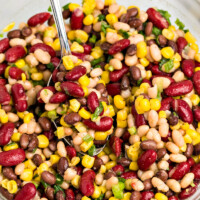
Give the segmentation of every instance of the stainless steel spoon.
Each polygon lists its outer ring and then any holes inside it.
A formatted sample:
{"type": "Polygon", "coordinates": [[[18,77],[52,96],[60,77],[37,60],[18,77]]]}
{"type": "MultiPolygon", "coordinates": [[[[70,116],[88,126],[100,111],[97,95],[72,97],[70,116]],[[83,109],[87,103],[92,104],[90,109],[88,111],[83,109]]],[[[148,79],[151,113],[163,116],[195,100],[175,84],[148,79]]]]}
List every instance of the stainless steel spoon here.
{"type": "MultiPolygon", "coordinates": [[[[59,0],[50,0],[51,4],[51,6],[55,22],[57,29],[58,34],[60,42],[61,50],[61,58],[66,55],[70,55],[71,54],[70,47],[68,41],[66,32],[62,15],[61,8],[59,0]]],[[[66,137],[62,139],[68,144],[68,145],[73,146],[72,142],[71,137],[66,137]]],[[[98,154],[102,151],[106,144],[100,148],[96,148],[96,149],[93,155],[97,155],[98,154]]],[[[51,75],[48,82],[48,86],[51,85],[52,81],[52,75],[51,75]]],[[[57,128],[57,126],[54,120],[52,120],[53,123],[56,128],[57,128]]],[[[57,67],[58,69],[62,62],[62,58],[61,61],[57,67]]],[[[85,155],[87,153],[81,152],[79,152],[83,155],[85,155]]]]}

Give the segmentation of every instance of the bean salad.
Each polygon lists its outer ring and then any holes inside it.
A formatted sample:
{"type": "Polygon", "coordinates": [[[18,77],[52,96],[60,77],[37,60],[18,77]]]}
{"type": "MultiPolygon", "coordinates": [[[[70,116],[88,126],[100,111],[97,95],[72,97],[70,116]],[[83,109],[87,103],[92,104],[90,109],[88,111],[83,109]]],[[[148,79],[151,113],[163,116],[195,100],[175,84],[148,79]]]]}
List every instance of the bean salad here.
{"type": "Polygon", "coordinates": [[[72,54],[61,58],[60,43],[50,6],[47,12],[42,12],[34,15],[26,22],[20,23],[18,29],[13,29],[13,22],[4,28],[2,32],[7,32],[7,37],[0,39],[0,195],[9,200],[152,200],[179,200],[186,199],[193,195],[197,190],[200,178],[200,54],[196,39],[178,18],[174,23],[170,21],[171,14],[167,11],[156,8],[150,8],[144,11],[135,6],[126,7],[117,4],[115,0],[84,0],[82,6],[75,3],[69,3],[63,6],[63,16],[72,54]],[[67,144],[63,138],[70,140],[72,145],[67,144]],[[103,148],[96,156],[95,152],[98,148],[103,148]]]}

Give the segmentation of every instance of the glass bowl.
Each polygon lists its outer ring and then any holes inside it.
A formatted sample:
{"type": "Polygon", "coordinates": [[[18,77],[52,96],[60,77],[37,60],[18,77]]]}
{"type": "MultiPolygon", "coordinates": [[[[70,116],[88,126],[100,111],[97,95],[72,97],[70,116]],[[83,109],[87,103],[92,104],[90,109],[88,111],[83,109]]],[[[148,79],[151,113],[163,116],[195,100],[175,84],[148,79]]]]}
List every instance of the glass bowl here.
{"type": "MultiPolygon", "coordinates": [[[[147,8],[152,7],[156,7],[160,9],[167,10],[171,15],[171,21],[173,25],[175,21],[178,17],[185,25],[188,30],[197,38],[197,44],[200,45],[200,11],[199,13],[200,7],[200,0],[142,0],[133,0],[135,1],[127,0],[122,0],[124,1],[117,0],[118,3],[127,7],[131,5],[135,5],[139,7],[143,10],[147,10],[147,8]]],[[[1,0],[0,15],[0,31],[8,24],[15,21],[15,28],[17,28],[20,22],[26,22],[33,15],[37,13],[47,11],[50,4],[49,0],[18,0],[20,1],[12,0],[1,0]]],[[[187,200],[200,200],[200,187],[195,194],[187,200]]],[[[60,1],[63,6],[71,1],[61,0],[60,1]]],[[[72,2],[81,4],[82,0],[73,0],[72,2]]],[[[0,199],[4,199],[1,196],[0,194],[0,199]]],[[[3,35],[6,36],[6,34],[3,35]]]]}

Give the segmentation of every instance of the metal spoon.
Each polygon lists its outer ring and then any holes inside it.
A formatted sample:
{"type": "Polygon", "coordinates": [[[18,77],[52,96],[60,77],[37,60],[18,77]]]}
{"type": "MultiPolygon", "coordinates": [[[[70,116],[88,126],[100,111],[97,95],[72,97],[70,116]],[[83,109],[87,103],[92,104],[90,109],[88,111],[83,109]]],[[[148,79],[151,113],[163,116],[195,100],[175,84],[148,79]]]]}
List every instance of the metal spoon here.
{"type": "MultiPolygon", "coordinates": [[[[61,8],[59,0],[50,0],[51,4],[51,6],[55,22],[57,29],[58,34],[60,42],[61,50],[61,58],[66,55],[70,55],[71,53],[70,47],[68,41],[66,32],[62,15],[61,8]]],[[[68,144],[68,145],[73,146],[72,141],[70,137],[66,137],[62,139],[68,144]]],[[[97,155],[98,154],[102,151],[106,144],[100,148],[96,148],[96,149],[93,155],[97,155]]],[[[52,79],[52,75],[51,75],[48,82],[47,86],[51,85],[52,79]]],[[[52,120],[53,123],[56,128],[57,128],[57,126],[54,120],[52,120]]],[[[57,67],[58,69],[62,62],[62,58],[61,61],[57,67]]],[[[81,151],[80,153],[83,155],[87,154],[81,151]]],[[[107,138],[108,140],[108,137],[107,138]]]]}

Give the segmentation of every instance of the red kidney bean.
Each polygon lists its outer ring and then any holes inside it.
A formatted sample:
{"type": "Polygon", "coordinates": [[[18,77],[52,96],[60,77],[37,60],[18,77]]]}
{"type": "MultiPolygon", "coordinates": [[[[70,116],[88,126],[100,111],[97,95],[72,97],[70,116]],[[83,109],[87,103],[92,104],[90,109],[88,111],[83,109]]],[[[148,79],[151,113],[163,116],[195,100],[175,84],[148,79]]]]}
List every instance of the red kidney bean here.
{"type": "Polygon", "coordinates": [[[52,79],[54,83],[58,82],[57,73],[60,71],[58,69],[54,69],[53,73],[52,74],[52,79]]]}
{"type": "Polygon", "coordinates": [[[118,158],[119,157],[121,153],[121,146],[123,142],[121,139],[115,136],[112,136],[110,139],[109,144],[112,150],[115,154],[118,158]]]}
{"type": "Polygon", "coordinates": [[[165,137],[161,137],[162,141],[164,142],[168,142],[170,137],[171,137],[172,134],[171,131],[169,131],[167,136],[165,137]]]}
{"type": "Polygon", "coordinates": [[[106,117],[102,117],[98,123],[96,123],[90,120],[85,120],[84,118],[83,122],[87,127],[96,131],[108,131],[110,128],[111,130],[111,128],[113,124],[113,119],[109,117],[105,116],[106,117]]]}
{"type": "Polygon", "coordinates": [[[14,63],[14,62],[23,57],[26,55],[26,52],[23,46],[18,45],[16,46],[15,46],[11,48],[6,51],[5,56],[6,61],[10,63],[14,63]]]}
{"type": "Polygon", "coordinates": [[[83,45],[85,55],[86,54],[90,54],[91,52],[92,47],[90,45],[86,44],[83,45]]]}
{"type": "Polygon", "coordinates": [[[142,125],[146,125],[147,123],[143,114],[138,114],[135,108],[135,105],[133,105],[132,108],[132,113],[134,117],[135,121],[135,124],[137,128],[142,125]]]}
{"type": "Polygon", "coordinates": [[[9,47],[10,46],[9,43],[9,39],[7,38],[3,38],[5,39],[0,40],[0,53],[4,53],[9,47]]]}
{"type": "Polygon", "coordinates": [[[127,131],[123,134],[122,139],[124,142],[128,142],[130,137],[130,133],[127,131]]]}
{"type": "Polygon", "coordinates": [[[67,94],[71,96],[78,97],[82,97],[84,96],[84,92],[82,88],[76,83],[68,81],[61,83],[61,89],[67,94]]]}
{"type": "Polygon", "coordinates": [[[169,86],[164,91],[167,96],[174,97],[183,95],[187,94],[191,92],[193,88],[193,84],[191,80],[183,80],[183,81],[175,83],[173,83],[169,86]]]}
{"type": "Polygon", "coordinates": [[[193,78],[194,87],[196,91],[200,96],[200,71],[199,71],[195,72],[195,73],[193,77],[193,78]]]}
{"type": "Polygon", "coordinates": [[[151,70],[153,75],[157,75],[166,76],[172,76],[168,73],[166,73],[160,70],[158,65],[153,65],[155,66],[152,66],[151,70]]]}
{"type": "Polygon", "coordinates": [[[0,75],[3,75],[7,66],[5,63],[1,63],[0,66],[0,75]]]}
{"type": "Polygon", "coordinates": [[[70,160],[74,157],[76,157],[76,152],[75,148],[71,146],[67,146],[66,148],[67,154],[70,159],[70,160]]]}
{"type": "Polygon", "coordinates": [[[169,200],[177,200],[179,199],[175,196],[171,196],[170,198],[169,196],[169,200]]]}
{"type": "Polygon", "coordinates": [[[137,176],[136,172],[132,171],[126,171],[128,172],[124,172],[120,177],[121,177],[125,179],[130,179],[137,178],[137,176]]]}
{"type": "Polygon", "coordinates": [[[126,39],[121,39],[123,40],[120,40],[111,45],[108,51],[108,54],[113,55],[124,50],[125,49],[130,45],[130,40],[126,39]]]}
{"type": "Polygon", "coordinates": [[[148,16],[148,20],[154,24],[154,26],[155,26],[160,29],[163,29],[168,28],[169,24],[167,20],[163,17],[162,16],[160,13],[153,8],[149,8],[147,11],[148,16]]]}
{"type": "Polygon", "coordinates": [[[75,195],[72,189],[67,189],[66,191],[65,189],[66,199],[64,200],[75,200],[75,195]]]}
{"type": "Polygon", "coordinates": [[[40,49],[49,53],[51,57],[55,57],[56,55],[56,53],[54,49],[50,46],[43,43],[38,43],[34,45],[30,48],[30,53],[34,53],[36,51],[34,50],[40,49]]]}
{"type": "Polygon", "coordinates": [[[52,57],[54,58],[51,58],[51,63],[55,66],[53,67],[57,67],[59,65],[60,61],[60,59],[56,57],[52,57]]]}
{"type": "Polygon", "coordinates": [[[173,100],[173,98],[172,97],[168,97],[163,99],[162,98],[160,111],[162,110],[166,111],[164,110],[170,110],[171,104],[171,103],[173,100]]]}
{"type": "Polygon", "coordinates": [[[80,65],[81,66],[77,66],[75,67],[70,71],[66,73],[65,79],[69,81],[76,81],[81,77],[86,74],[87,71],[85,67],[80,65]]]}
{"type": "Polygon", "coordinates": [[[13,85],[11,89],[13,97],[15,108],[18,112],[25,112],[23,111],[27,110],[28,104],[26,99],[27,99],[24,89],[22,85],[18,83],[17,83],[13,85]]]}
{"type": "Polygon", "coordinates": [[[24,161],[25,159],[25,153],[23,149],[17,148],[19,149],[16,149],[8,151],[0,152],[0,165],[8,167],[13,166],[15,166],[20,163],[24,161]]]}
{"type": "Polygon", "coordinates": [[[7,145],[10,140],[14,130],[15,126],[15,124],[11,122],[10,122],[3,124],[0,128],[0,145],[2,146],[7,145]]]}
{"type": "Polygon", "coordinates": [[[191,109],[188,104],[188,103],[183,100],[179,99],[175,100],[177,99],[173,99],[172,104],[172,109],[177,112],[179,116],[184,122],[188,122],[190,125],[193,121],[193,114],[191,109]]]}
{"type": "Polygon", "coordinates": [[[143,152],[139,158],[137,162],[138,164],[139,169],[143,170],[144,171],[149,169],[150,165],[154,163],[155,162],[157,158],[157,154],[155,150],[148,150],[144,152],[143,152]]]}
{"type": "Polygon", "coordinates": [[[11,67],[9,70],[9,75],[12,79],[21,80],[21,76],[23,72],[24,74],[24,71],[16,67],[11,67]]]}
{"type": "Polygon", "coordinates": [[[54,104],[61,103],[65,102],[68,98],[69,96],[62,92],[58,92],[54,94],[53,95],[50,99],[49,102],[52,103],[56,103],[54,104]]]}
{"type": "Polygon", "coordinates": [[[3,86],[7,83],[7,80],[2,78],[0,78],[0,85],[4,85],[3,86]]]}
{"type": "Polygon", "coordinates": [[[195,164],[195,162],[193,158],[191,157],[189,158],[188,158],[187,162],[189,163],[190,167],[193,167],[195,164]]]}
{"type": "Polygon", "coordinates": [[[190,59],[186,60],[183,60],[181,67],[182,67],[182,70],[186,77],[187,76],[189,78],[191,78],[194,74],[195,63],[194,60],[190,59]]]}
{"type": "Polygon", "coordinates": [[[187,188],[181,191],[178,196],[180,200],[189,198],[191,196],[196,192],[198,184],[197,183],[193,183],[196,185],[194,186],[190,186],[187,188]]]}
{"type": "Polygon", "coordinates": [[[178,180],[182,179],[186,173],[187,174],[190,170],[190,166],[188,162],[183,162],[181,163],[180,163],[176,166],[170,170],[169,175],[170,178],[178,180]]]}
{"type": "Polygon", "coordinates": [[[142,200],[150,200],[154,197],[154,193],[151,191],[145,191],[141,193],[142,197],[142,200]]]}
{"type": "Polygon", "coordinates": [[[56,92],[55,88],[52,86],[47,86],[43,88],[37,93],[37,99],[39,103],[44,103],[42,99],[40,98],[40,94],[42,90],[46,89],[51,90],[54,94],[56,92]]]}
{"type": "Polygon", "coordinates": [[[179,37],[176,42],[178,50],[178,52],[182,57],[182,52],[185,47],[188,43],[184,37],[179,37]]]}
{"type": "Polygon", "coordinates": [[[82,176],[81,175],[80,184],[80,190],[83,195],[87,196],[91,196],[93,194],[94,190],[94,182],[95,176],[96,176],[94,171],[93,170],[89,170],[85,172],[84,172],[82,176]]]}
{"type": "Polygon", "coordinates": [[[40,24],[42,24],[47,21],[50,17],[50,13],[46,12],[41,12],[43,13],[39,13],[33,16],[29,19],[27,23],[28,23],[29,26],[34,27],[40,24]]]}
{"type": "Polygon", "coordinates": [[[114,71],[109,73],[110,81],[114,82],[118,82],[123,76],[124,75],[127,73],[128,73],[129,69],[130,68],[125,65],[123,65],[123,67],[119,70],[114,70],[114,71]]]}
{"type": "Polygon", "coordinates": [[[143,83],[147,83],[151,86],[152,86],[151,81],[147,79],[143,79],[142,82],[143,83]]]}
{"type": "Polygon", "coordinates": [[[192,167],[192,168],[191,172],[194,173],[195,179],[196,180],[200,180],[200,163],[196,164],[192,167]]]}
{"type": "Polygon", "coordinates": [[[5,86],[0,84],[0,95],[1,93],[0,98],[0,104],[4,105],[8,105],[11,99],[10,95],[7,90],[5,86]]]}
{"type": "Polygon", "coordinates": [[[167,76],[167,77],[163,75],[153,75],[151,79],[153,81],[154,78],[158,78],[160,77],[163,78],[161,77],[166,78],[169,80],[170,80],[170,84],[175,82],[175,80],[171,77],[167,76]]]}
{"type": "Polygon", "coordinates": [[[196,121],[200,121],[200,107],[199,106],[195,106],[193,110],[194,118],[196,121]]]}
{"type": "Polygon", "coordinates": [[[91,92],[88,96],[87,101],[87,105],[89,109],[92,113],[94,113],[96,109],[99,105],[99,102],[97,94],[95,92],[91,92]]]}
{"type": "Polygon", "coordinates": [[[107,84],[106,87],[107,91],[109,95],[113,96],[117,95],[121,93],[121,87],[120,83],[114,83],[110,84],[107,84]]]}
{"type": "Polygon", "coordinates": [[[47,140],[52,140],[53,139],[55,135],[54,136],[54,131],[52,127],[49,131],[44,131],[43,134],[49,139],[47,140]]]}
{"type": "Polygon", "coordinates": [[[73,53],[71,54],[75,56],[79,58],[77,59],[85,60],[85,56],[88,54],[82,53],[71,52],[73,53]]]}
{"type": "Polygon", "coordinates": [[[20,191],[19,189],[19,191],[16,195],[14,199],[15,200],[23,200],[21,199],[26,200],[30,200],[34,198],[36,194],[36,190],[37,192],[35,185],[32,183],[28,183],[24,185],[20,191]]]}
{"type": "Polygon", "coordinates": [[[120,174],[124,173],[125,169],[123,166],[118,164],[118,165],[115,166],[111,169],[118,175],[122,175],[120,174]]]}
{"type": "Polygon", "coordinates": [[[83,20],[84,16],[83,11],[79,8],[78,8],[74,10],[71,15],[70,22],[72,30],[82,29],[83,24],[83,20]]]}

